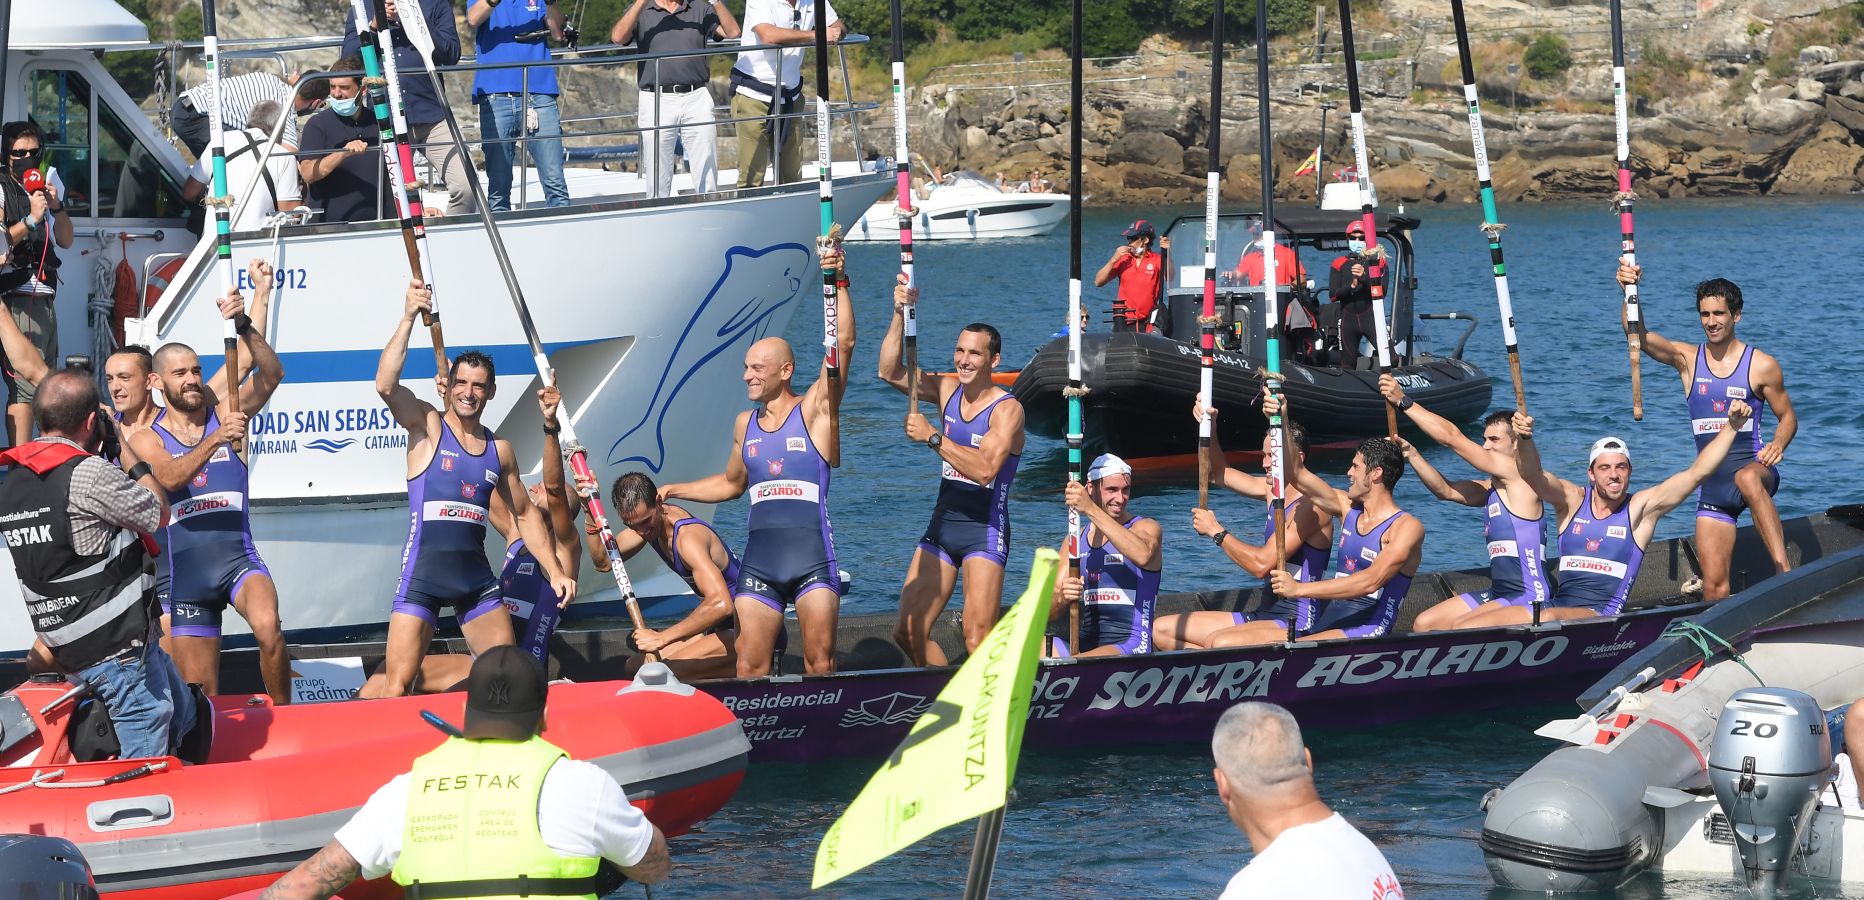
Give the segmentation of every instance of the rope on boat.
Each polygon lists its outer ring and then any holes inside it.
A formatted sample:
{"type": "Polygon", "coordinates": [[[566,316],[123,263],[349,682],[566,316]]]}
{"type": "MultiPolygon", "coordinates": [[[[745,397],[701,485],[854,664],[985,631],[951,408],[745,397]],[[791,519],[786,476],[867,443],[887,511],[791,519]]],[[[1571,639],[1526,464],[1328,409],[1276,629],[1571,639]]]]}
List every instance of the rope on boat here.
{"type": "Polygon", "coordinates": [[[1660,637],[1669,638],[1674,637],[1687,641],[1696,647],[1705,663],[1717,652],[1711,644],[1718,645],[1729,653],[1730,658],[1751,674],[1760,686],[1766,686],[1764,679],[1749,664],[1739,650],[1718,634],[1692,621],[1680,620],[1672,622],[1662,633],[1660,637]]]}
{"type": "Polygon", "coordinates": [[[1612,210],[1618,211],[1618,205],[1624,202],[1634,202],[1639,199],[1637,193],[1631,190],[1614,192],[1612,196],[1612,210]]]}
{"type": "Polygon", "coordinates": [[[31,787],[50,788],[90,788],[117,784],[166,770],[170,764],[166,761],[157,761],[144,764],[103,778],[83,781],[55,781],[66,775],[66,769],[61,768],[45,772],[36,771],[29,780],[0,789],[0,795],[5,795],[31,787]]]}
{"type": "Polygon", "coordinates": [[[1079,388],[1073,387],[1064,387],[1061,392],[1065,398],[1075,398],[1088,396],[1089,388],[1084,386],[1079,388]]]}
{"type": "Polygon", "coordinates": [[[1478,226],[1479,230],[1483,232],[1490,240],[1497,240],[1501,234],[1509,227],[1504,223],[1496,222],[1492,223],[1486,222],[1478,226]]]}

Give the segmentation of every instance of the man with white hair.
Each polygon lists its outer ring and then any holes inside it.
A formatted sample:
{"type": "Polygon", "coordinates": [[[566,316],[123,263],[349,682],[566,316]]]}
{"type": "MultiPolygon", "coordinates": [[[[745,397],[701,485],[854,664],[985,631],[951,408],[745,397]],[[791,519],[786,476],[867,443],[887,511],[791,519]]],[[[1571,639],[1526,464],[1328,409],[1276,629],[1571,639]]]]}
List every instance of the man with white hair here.
{"type": "Polygon", "coordinates": [[[1080,647],[1070,647],[1058,639],[1055,656],[1111,656],[1150,652],[1153,614],[1160,585],[1162,560],[1162,531],[1156,520],[1128,513],[1133,471],[1130,465],[1114,454],[1103,454],[1094,460],[1087,471],[1088,486],[1070,480],[1065,490],[1065,502],[1085,519],[1080,533],[1074,536],[1080,563],[1057,579],[1051,604],[1051,619],[1061,616],[1072,604],[1081,604],[1080,647]]]}
{"type": "Polygon", "coordinates": [[[1303,744],[1299,726],[1288,710],[1268,702],[1243,702],[1227,710],[1214,728],[1212,743],[1217,791],[1232,821],[1248,838],[1256,856],[1229,881],[1221,900],[1278,900],[1282,898],[1305,900],[1403,900],[1404,891],[1378,847],[1320,799],[1314,784],[1311,755],[1303,744]]]}

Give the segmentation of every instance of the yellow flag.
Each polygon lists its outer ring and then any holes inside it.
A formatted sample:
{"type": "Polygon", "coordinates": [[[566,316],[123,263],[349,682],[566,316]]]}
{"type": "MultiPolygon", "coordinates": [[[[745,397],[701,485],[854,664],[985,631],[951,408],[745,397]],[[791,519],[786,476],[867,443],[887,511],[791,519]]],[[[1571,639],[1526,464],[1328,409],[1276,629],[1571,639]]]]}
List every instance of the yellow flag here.
{"type": "Polygon", "coordinates": [[[1060,555],[1054,549],[1038,549],[1028,585],[1020,599],[979,645],[873,778],[825,834],[817,853],[812,887],[818,889],[878,861],[943,828],[969,820],[1002,806],[1013,780],[1060,555]]]}

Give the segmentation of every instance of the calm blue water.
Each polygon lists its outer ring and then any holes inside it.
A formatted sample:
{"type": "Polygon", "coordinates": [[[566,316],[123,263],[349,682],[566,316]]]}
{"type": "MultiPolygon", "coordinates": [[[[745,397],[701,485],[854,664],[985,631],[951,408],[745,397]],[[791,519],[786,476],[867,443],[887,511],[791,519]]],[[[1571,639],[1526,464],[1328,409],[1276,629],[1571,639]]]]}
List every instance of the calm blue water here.
{"type": "MultiPolygon", "coordinates": [[[[1646,202],[1637,217],[1647,322],[1653,332],[1698,341],[1692,286],[1701,279],[1726,276],[1743,287],[1747,306],[1738,334],[1780,358],[1800,417],[1799,435],[1786,454],[1779,504],[1786,517],[1860,499],[1856,445],[1864,435],[1864,405],[1848,399],[1864,299],[1833,274],[1831,236],[1851,234],[1864,211],[1864,199],[1646,202]]],[[[998,896],[1212,896],[1247,858],[1247,846],[1214,798],[1207,748],[1026,757],[1001,848],[998,896]]],[[[1695,454],[1674,371],[1645,362],[1645,421],[1633,422],[1614,268],[1618,221],[1600,203],[1505,207],[1507,253],[1531,411],[1549,470],[1578,480],[1590,442],[1610,432],[1631,443],[1637,488],[1682,469],[1695,454]]],[[[1476,802],[1551,750],[1531,729],[1566,710],[1546,708],[1396,729],[1311,736],[1322,794],[1383,845],[1412,897],[1487,897],[1492,889],[1473,839],[1481,824],[1476,802]]],[[[839,558],[857,582],[847,613],[892,613],[901,576],[932,507],[937,462],[903,437],[904,398],[873,377],[898,258],[895,245],[856,245],[849,250],[860,334],[844,415],[843,461],[831,493],[839,558]]],[[[861,764],[755,768],[740,796],[697,835],[675,842],[676,876],[657,896],[804,894],[819,836],[872,771],[861,764]]],[[[1005,368],[1025,362],[1063,320],[1068,268],[1066,229],[1043,239],[923,245],[919,253],[922,365],[948,369],[950,343],[964,323],[982,319],[1003,330],[1005,368]]],[[[1416,234],[1420,312],[1466,310],[1483,319],[1466,355],[1496,378],[1498,406],[1512,400],[1477,209],[1422,207],[1416,234]]],[[[1186,590],[1254,583],[1189,528],[1195,488],[1190,472],[1144,480],[1132,508],[1166,524],[1165,589],[1186,590]]],[[[964,827],[938,835],[846,882],[848,896],[932,897],[958,893],[972,833],[964,827]]],[[[1059,497],[1065,463],[1061,443],[1031,436],[1013,497],[1016,549],[1007,593],[1020,588],[1033,546],[1058,539],[1066,521],[1059,497]]],[[[1484,563],[1481,527],[1476,511],[1435,501],[1409,477],[1396,496],[1427,525],[1426,569],[1463,568],[1484,563]]],[[[1086,217],[1083,254],[1087,277],[1114,246],[1120,227],[1140,215],[1162,224],[1187,210],[1091,210],[1086,217]]],[[[1213,492],[1212,505],[1231,530],[1260,537],[1262,505],[1213,492]]],[[[1653,881],[1624,892],[1625,897],[1734,897],[1722,885],[1659,885],[1653,881]]],[[[788,336],[798,347],[819,345],[819,317],[798,314],[788,336]]],[[[741,545],[745,506],[721,506],[716,518],[728,540],[741,545]]],[[[1659,537],[1689,533],[1693,503],[1663,521],[1659,537]]],[[[1426,453],[1453,478],[1468,469],[1440,448],[1426,453]]],[[[1446,353],[1459,330],[1436,323],[1426,333],[1446,353]]],[[[1087,288],[1095,320],[1103,318],[1113,291],[1087,288]]],[[[1348,460],[1343,454],[1316,463],[1322,474],[1341,475],[1348,460]]]]}

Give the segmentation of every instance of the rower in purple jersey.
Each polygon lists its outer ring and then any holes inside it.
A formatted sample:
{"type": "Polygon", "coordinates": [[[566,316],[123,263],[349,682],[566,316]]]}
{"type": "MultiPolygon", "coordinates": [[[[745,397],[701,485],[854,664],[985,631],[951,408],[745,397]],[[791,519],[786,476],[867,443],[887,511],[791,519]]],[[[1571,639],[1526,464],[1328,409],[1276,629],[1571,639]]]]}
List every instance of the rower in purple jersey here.
{"type": "MultiPolygon", "coordinates": [[[[739,559],[710,525],[677,505],[660,502],[654,481],[644,473],[630,472],[617,479],[611,489],[612,506],[628,528],[615,533],[616,544],[624,559],[633,557],[643,547],[649,547],[677,575],[684,579],[698,599],[690,613],[676,624],[663,629],[636,629],[631,643],[641,651],[623,665],[629,675],[653,653],[683,680],[735,676],[737,630],[733,606],[733,591],[741,576],[739,559]]],[[[598,537],[591,542],[590,551],[597,568],[606,570],[608,560],[598,553],[598,537]]],[[[784,631],[778,631],[777,652],[786,644],[784,631]]]]}
{"type": "Polygon", "coordinates": [[[1493,412],[1483,419],[1481,444],[1465,436],[1460,427],[1408,398],[1396,380],[1388,375],[1380,377],[1380,388],[1388,401],[1408,416],[1414,425],[1483,473],[1485,478],[1450,481],[1431,464],[1415,446],[1400,438],[1406,458],[1425,486],[1439,499],[1482,509],[1491,583],[1489,590],[1466,592],[1445,600],[1418,614],[1411,627],[1419,632],[1460,628],[1462,620],[1489,610],[1514,605],[1533,607],[1546,601],[1551,590],[1545,572],[1544,538],[1545,506],[1533,487],[1522,479],[1517,456],[1523,435],[1532,437],[1533,418],[1512,409],[1493,412]]]}
{"type": "Polygon", "coordinates": [[[1062,636],[1053,637],[1049,656],[1111,656],[1151,652],[1153,617],[1162,569],[1162,530],[1155,520],[1129,513],[1133,468],[1117,456],[1105,453],[1089,464],[1087,486],[1070,480],[1065,489],[1065,502],[1084,519],[1077,541],[1083,552],[1079,568],[1068,568],[1057,577],[1051,601],[1050,620],[1064,620],[1070,605],[1081,604],[1081,647],[1069,647],[1062,636]]]}
{"type": "MultiPolygon", "coordinates": [[[[482,413],[496,393],[494,361],[483,353],[466,350],[449,365],[444,413],[421,399],[403,383],[408,344],[415,321],[432,306],[431,291],[414,281],[407,290],[404,310],[378,364],[375,388],[408,435],[407,471],[411,526],[403,554],[404,562],[391,611],[383,681],[365,685],[362,696],[401,696],[412,691],[442,607],[452,607],[473,653],[514,641],[512,625],[484,552],[486,520],[515,519],[515,532],[531,547],[555,547],[548,521],[526,494],[510,444],[481,424],[482,413]]],[[[535,558],[562,606],[575,595],[575,573],[562,568],[555,553],[535,558]]]]}
{"type": "MultiPolygon", "coordinates": [[[[1265,604],[1253,611],[1198,611],[1161,617],[1153,625],[1154,650],[1207,649],[1217,633],[1255,620],[1286,622],[1287,616],[1305,617],[1302,598],[1265,597],[1265,604]]],[[[1317,581],[1326,575],[1332,548],[1333,517],[1308,501],[1289,484],[1283,515],[1290,526],[1281,549],[1298,582],[1317,581]]],[[[1210,509],[1193,509],[1192,527],[1200,536],[1213,540],[1231,561],[1258,578],[1265,578],[1275,565],[1277,532],[1272,511],[1267,514],[1262,545],[1254,545],[1231,533],[1210,509]]],[[[1243,496],[1267,502],[1272,488],[1268,478],[1230,468],[1214,424],[1209,450],[1212,482],[1243,496]]],[[[1303,426],[1288,420],[1286,427],[1289,454],[1304,461],[1311,446],[1303,426]]],[[[1265,476],[1270,466],[1270,441],[1265,434],[1261,447],[1261,465],[1265,476]]],[[[1199,420],[1204,408],[1194,403],[1193,418],[1199,420]]],[[[1219,411],[1213,407],[1209,411],[1214,420],[1219,411]]]]}
{"type": "Polygon", "coordinates": [[[916,304],[918,293],[899,275],[894,290],[894,313],[879,353],[879,378],[906,394],[917,375],[917,396],[904,425],[908,440],[931,447],[942,474],[933,516],[912,556],[901,593],[899,616],[892,638],[916,665],[946,665],[945,652],[930,636],[931,627],[948,603],[961,573],[964,580],[964,599],[960,622],[967,652],[973,651],[994,625],[1001,609],[1004,572],[1010,545],[1009,494],[1024,446],[1024,409],[1018,400],[993,382],[994,367],[1001,363],[1001,337],[997,329],[983,322],[968,324],[959,332],[953,353],[954,380],[922,371],[909,374],[903,359],[904,316],[908,306],[916,304]],[[917,411],[919,401],[936,403],[941,412],[943,428],[935,428],[917,411]]]}
{"type": "MultiPolygon", "coordinates": [[[[1542,612],[1543,620],[1573,619],[1621,613],[1659,519],[1687,499],[1721,464],[1751,412],[1745,401],[1730,401],[1724,426],[1688,467],[1652,487],[1632,493],[1629,488],[1632,466],[1627,443],[1616,436],[1597,440],[1590,450],[1586,485],[1582,487],[1544,472],[1531,434],[1522,438],[1519,455],[1522,476],[1553,507],[1560,529],[1556,544],[1561,554],[1559,583],[1542,612]]],[[[1525,606],[1511,606],[1471,615],[1461,627],[1486,627],[1527,623],[1531,611],[1525,606]]]]}
{"type": "MultiPolygon", "coordinates": [[[[803,640],[805,668],[810,675],[831,672],[835,669],[835,632],[839,614],[840,582],[828,512],[829,469],[839,466],[840,409],[848,373],[830,369],[826,354],[817,380],[801,395],[791,388],[797,364],[789,343],[771,336],[755,342],[746,350],[743,379],[755,409],[739,414],[734,426],[734,445],[723,472],[692,482],[665,485],[660,491],[661,499],[717,504],[751,493],[747,535],[733,601],[739,628],[736,669],[740,678],[767,675],[786,606],[794,603],[803,640]]],[[[837,272],[836,341],[839,360],[851,360],[855,339],[855,322],[839,245],[827,245],[820,264],[837,272]]]]}
{"type": "Polygon", "coordinates": [[[242,297],[235,291],[220,301],[222,315],[234,319],[241,343],[242,381],[238,411],[223,415],[219,389],[203,378],[200,360],[189,346],[167,343],[152,355],[153,375],[168,404],[149,427],[128,435],[137,455],[149,461],[170,502],[170,522],[165,528],[166,558],[155,563],[168,574],[168,600],[164,609],[171,653],[183,681],[200,684],[209,695],[217,693],[223,612],[231,605],[251,627],[260,652],[260,666],[266,689],[276,705],[290,702],[289,660],[279,615],[277,586],[254,548],[248,512],[250,497],[244,449],[235,447],[245,435],[247,419],[264,406],[283,379],[283,366],[254,321],[245,315],[242,297]]]}
{"type": "MultiPolygon", "coordinates": [[[[1306,595],[1310,620],[1296,623],[1298,635],[1313,640],[1383,636],[1393,628],[1406,591],[1420,564],[1425,530],[1421,522],[1398,507],[1391,491],[1404,473],[1404,455],[1396,442],[1382,437],[1361,441],[1347,472],[1348,488],[1343,491],[1330,487],[1302,463],[1291,461],[1287,481],[1312,503],[1342,520],[1341,537],[1334,578],[1303,585],[1285,570],[1269,572],[1270,586],[1278,596],[1306,595]]],[[[1287,629],[1264,620],[1236,626],[1213,638],[1216,647],[1278,643],[1287,640],[1287,629]]],[[[1280,396],[1264,391],[1263,411],[1272,416],[1286,407],[1280,396]]]]}
{"type": "MultiPolygon", "coordinates": [[[[1777,573],[1790,570],[1782,522],[1772,496],[1779,486],[1779,465],[1797,430],[1797,417],[1777,359],[1739,340],[1735,333],[1743,311],[1742,290],[1732,282],[1717,277],[1696,285],[1696,309],[1705,339],[1699,346],[1672,340],[1647,330],[1642,345],[1648,356],[1677,370],[1686,393],[1694,440],[1700,452],[1708,446],[1734,400],[1743,401],[1754,412],[1720,468],[1704,480],[1699,492],[1695,523],[1695,539],[1704,599],[1712,601],[1729,595],[1729,576],[1738,520],[1743,510],[1752,508],[1753,521],[1777,573]],[[1762,441],[1760,428],[1770,407],[1778,418],[1771,440],[1762,441]]],[[[1638,282],[1641,269],[1621,263],[1617,277],[1621,284],[1638,282]]]]}

